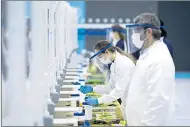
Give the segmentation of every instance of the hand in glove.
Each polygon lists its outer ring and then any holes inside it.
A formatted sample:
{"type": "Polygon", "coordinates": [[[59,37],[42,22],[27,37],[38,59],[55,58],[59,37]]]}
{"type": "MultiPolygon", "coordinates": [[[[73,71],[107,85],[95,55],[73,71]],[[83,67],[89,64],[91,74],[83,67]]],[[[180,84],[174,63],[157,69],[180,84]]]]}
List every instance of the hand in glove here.
{"type": "Polygon", "coordinates": [[[79,90],[80,91],[84,94],[88,93],[93,92],[93,87],[89,86],[81,86],[79,90]]]}
{"type": "Polygon", "coordinates": [[[92,98],[90,96],[86,96],[85,99],[85,101],[90,98],[92,98]]]}
{"type": "Polygon", "coordinates": [[[89,105],[98,105],[99,103],[98,104],[98,99],[93,97],[91,97],[86,99],[85,98],[85,102],[89,105]]]}

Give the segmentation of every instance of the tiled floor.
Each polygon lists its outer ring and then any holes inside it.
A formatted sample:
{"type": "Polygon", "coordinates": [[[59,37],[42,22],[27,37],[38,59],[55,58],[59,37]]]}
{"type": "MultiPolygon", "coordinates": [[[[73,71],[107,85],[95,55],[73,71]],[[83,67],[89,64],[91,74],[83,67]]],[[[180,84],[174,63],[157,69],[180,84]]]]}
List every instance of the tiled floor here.
{"type": "Polygon", "coordinates": [[[176,106],[175,119],[173,123],[174,125],[185,126],[190,126],[190,78],[177,78],[176,81],[176,106]]]}

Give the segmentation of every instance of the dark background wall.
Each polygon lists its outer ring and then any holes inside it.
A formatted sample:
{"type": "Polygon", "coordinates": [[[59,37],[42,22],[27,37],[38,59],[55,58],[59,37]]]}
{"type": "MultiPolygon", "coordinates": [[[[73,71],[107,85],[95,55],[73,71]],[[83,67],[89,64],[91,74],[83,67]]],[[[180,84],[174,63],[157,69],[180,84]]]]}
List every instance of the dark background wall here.
{"type": "Polygon", "coordinates": [[[155,1],[151,2],[151,1],[116,1],[87,1],[86,4],[87,9],[86,14],[87,17],[93,17],[98,18],[96,17],[103,18],[123,18],[127,18],[125,17],[133,18],[140,13],[145,12],[150,12],[157,13],[157,2],[155,1]]]}
{"type": "Polygon", "coordinates": [[[164,20],[165,25],[168,32],[168,38],[171,42],[173,46],[174,52],[174,61],[176,66],[176,70],[179,71],[190,71],[190,1],[172,2],[166,2],[162,1],[164,2],[158,2],[158,16],[163,20],[164,20]]]}
{"type": "MultiPolygon", "coordinates": [[[[127,18],[133,19],[135,16],[143,12],[150,12],[157,13],[157,2],[149,2],[144,1],[140,2],[134,1],[135,2],[125,1],[87,1],[86,4],[86,19],[90,18],[94,19],[99,18],[101,19],[106,18],[110,21],[111,17],[112,18],[116,19],[121,18],[125,20],[127,18]]],[[[95,43],[99,40],[106,39],[106,37],[104,36],[87,36],[86,39],[86,46],[87,50],[92,50],[94,46],[95,43]]]]}
{"type": "MultiPolygon", "coordinates": [[[[176,70],[179,71],[190,71],[190,31],[190,1],[185,1],[177,2],[167,1],[169,2],[163,1],[159,2],[153,1],[140,1],[142,2],[136,1],[87,1],[86,4],[86,19],[91,18],[95,19],[98,18],[102,19],[105,18],[109,18],[107,19],[113,18],[117,19],[118,18],[124,18],[122,19],[128,18],[133,19],[133,18],[141,13],[145,12],[149,12],[156,13],[165,23],[166,28],[168,32],[168,38],[171,42],[173,46],[174,50],[174,61],[176,66],[176,70]]],[[[87,36],[86,39],[86,48],[91,51],[94,46],[94,45],[98,40],[105,39],[105,36],[87,36]]]]}

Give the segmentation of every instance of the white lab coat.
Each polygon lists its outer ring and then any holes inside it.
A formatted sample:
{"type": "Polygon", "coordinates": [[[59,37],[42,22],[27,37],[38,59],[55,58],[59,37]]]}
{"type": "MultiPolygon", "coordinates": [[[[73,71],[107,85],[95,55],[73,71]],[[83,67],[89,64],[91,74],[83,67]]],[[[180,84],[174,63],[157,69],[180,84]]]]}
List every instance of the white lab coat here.
{"type": "Polygon", "coordinates": [[[126,104],[126,108],[127,120],[128,126],[161,126],[168,125],[167,121],[169,121],[174,110],[174,104],[175,82],[175,67],[173,61],[169,52],[166,46],[161,40],[155,42],[152,46],[147,49],[142,54],[136,64],[136,69],[133,76],[131,81],[126,104]]]}
{"type": "MultiPolygon", "coordinates": [[[[111,67],[110,71],[111,69],[110,77],[108,85],[99,85],[93,88],[94,92],[101,94],[103,94],[103,96],[97,99],[100,104],[103,103],[109,103],[114,101],[120,98],[121,98],[122,102],[122,106],[121,107],[122,113],[125,113],[125,103],[129,86],[130,81],[135,68],[135,65],[131,59],[127,57],[120,54],[121,53],[116,52],[116,57],[114,63],[112,63],[111,67]]],[[[124,119],[126,118],[125,114],[123,114],[124,119]]]]}
{"type": "MultiPolygon", "coordinates": [[[[99,69],[106,77],[106,82],[108,82],[110,78],[110,73],[111,73],[108,67],[109,66],[107,66],[102,63],[96,58],[94,58],[94,63],[99,69]]],[[[128,53],[127,52],[127,46],[125,40],[124,42],[124,52],[128,53]]],[[[119,41],[114,39],[112,43],[113,43],[113,46],[116,46],[118,42],[119,41]]]]}

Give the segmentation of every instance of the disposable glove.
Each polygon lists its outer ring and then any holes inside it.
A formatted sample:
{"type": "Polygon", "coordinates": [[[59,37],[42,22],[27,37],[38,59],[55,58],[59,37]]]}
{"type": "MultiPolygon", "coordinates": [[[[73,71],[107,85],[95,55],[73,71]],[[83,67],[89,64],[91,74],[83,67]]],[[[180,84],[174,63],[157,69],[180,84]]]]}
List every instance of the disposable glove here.
{"type": "Polygon", "coordinates": [[[89,96],[86,96],[85,99],[86,100],[92,97],[89,96]]]}
{"type": "Polygon", "coordinates": [[[93,97],[91,97],[86,99],[85,98],[85,102],[89,105],[98,105],[99,103],[98,104],[98,99],[93,97]]]}
{"type": "Polygon", "coordinates": [[[81,86],[79,90],[80,91],[84,94],[88,93],[93,92],[93,87],[89,86],[81,86]]]}

